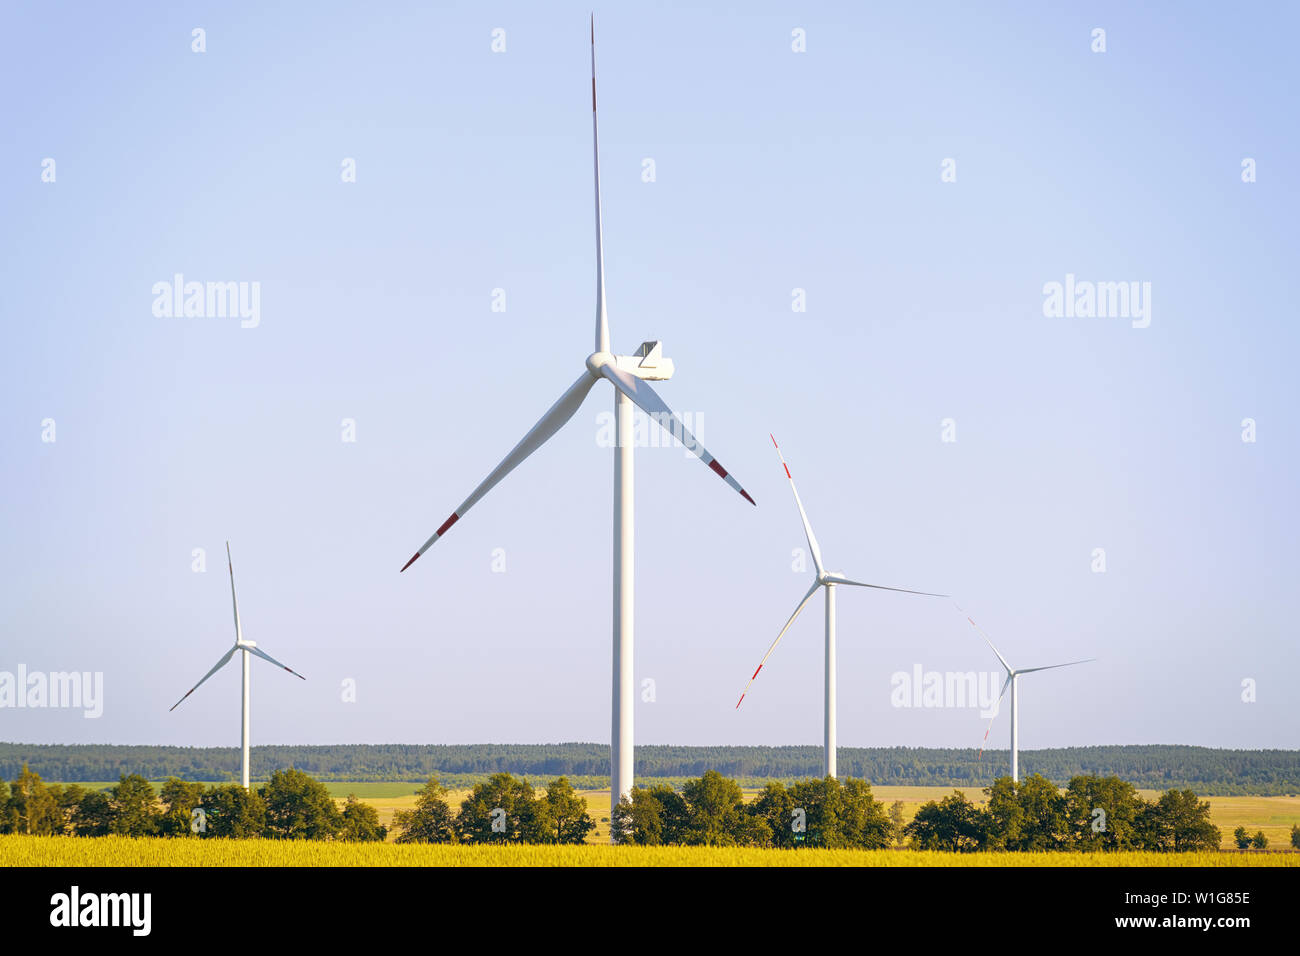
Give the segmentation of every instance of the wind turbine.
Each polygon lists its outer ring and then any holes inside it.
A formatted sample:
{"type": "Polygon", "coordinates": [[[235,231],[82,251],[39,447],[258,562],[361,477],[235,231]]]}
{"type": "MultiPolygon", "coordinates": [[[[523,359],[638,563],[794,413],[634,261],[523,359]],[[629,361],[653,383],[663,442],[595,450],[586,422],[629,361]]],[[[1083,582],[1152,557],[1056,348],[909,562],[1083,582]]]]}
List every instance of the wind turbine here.
{"type": "Polygon", "coordinates": [[[596,294],[595,351],[586,357],[583,372],[512,450],[434,532],[400,570],[405,571],[510,472],[552,437],[576,412],[593,386],[603,379],[615,388],[616,434],[614,464],[613,579],[613,656],[611,745],[611,813],[623,797],[630,797],[633,781],[633,537],[633,405],[643,410],[752,505],[754,500],[728,471],[706,450],[647,382],[669,380],[674,370],[672,361],[663,356],[660,341],[646,341],[631,355],[611,354],[606,304],[601,215],[593,15],[591,33],[594,177],[595,181],[596,294]]]}
{"type": "MultiPolygon", "coordinates": [[[[1007,676],[995,704],[995,709],[1010,685],[1011,690],[1010,705],[1010,763],[1013,782],[1018,782],[1018,726],[1017,687],[1019,677],[1024,674],[1095,661],[1097,659],[1087,659],[1042,667],[1013,669],[993,644],[986,633],[967,615],[967,620],[984,639],[993,651],[1006,671],[1007,676]]],[[[984,737],[986,743],[993,721],[997,715],[995,710],[984,737]]],[[[982,756],[983,743],[979,752],[982,756]]]]}
{"type": "Polygon", "coordinates": [[[301,679],[305,678],[260,649],[255,642],[243,640],[233,577],[233,566],[231,562],[229,544],[227,540],[228,566],[230,572],[236,639],[234,645],[201,680],[170,708],[171,712],[213,675],[230,661],[236,652],[242,651],[242,719],[241,724],[242,756],[241,783],[247,791],[250,781],[250,654],[258,656],[301,679]]]}
{"type": "Polygon", "coordinates": [[[865,583],[849,579],[843,573],[827,571],[824,566],[818,544],[796,489],[792,476],[774,437],[770,435],[786,473],[804,529],[815,567],[815,580],[765,654],[747,684],[736,706],[737,710],[750,687],[786,632],[818,589],[825,587],[825,746],[824,767],[826,776],[836,776],[836,609],[835,590],[838,585],[848,585],[914,594],[942,597],[947,596],[865,583]]]}

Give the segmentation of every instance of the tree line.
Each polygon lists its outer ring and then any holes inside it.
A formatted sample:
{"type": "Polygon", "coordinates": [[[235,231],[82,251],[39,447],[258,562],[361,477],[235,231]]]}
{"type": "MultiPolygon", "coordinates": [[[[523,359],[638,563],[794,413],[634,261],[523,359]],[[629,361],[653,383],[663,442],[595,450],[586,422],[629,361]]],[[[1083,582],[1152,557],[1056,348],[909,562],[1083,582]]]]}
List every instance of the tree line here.
{"type": "MultiPolygon", "coordinates": [[[[586,742],[536,745],[389,745],[261,746],[252,748],[252,775],[264,778],[276,767],[293,766],[321,780],[424,780],[436,775],[444,782],[469,785],[501,772],[537,778],[565,778],[594,786],[609,773],[609,746],[586,742]]],[[[1077,775],[1114,775],[1146,789],[1193,789],[1203,795],[1300,794],[1300,750],[1228,750],[1198,747],[1153,745],[1069,748],[1020,752],[1022,767],[1062,786],[1077,775]]],[[[238,749],[102,745],[40,745],[0,743],[0,776],[11,779],[25,762],[48,779],[75,782],[116,780],[121,774],[139,773],[148,779],[223,780],[239,762],[238,749]]],[[[819,775],[823,759],[821,747],[688,747],[647,745],[637,748],[635,773],[642,778],[669,778],[680,784],[713,769],[748,786],[760,786],[769,780],[792,781],[819,775]]],[[[991,786],[1007,763],[1006,751],[986,751],[982,758],[972,749],[892,748],[839,748],[837,760],[844,775],[890,785],[942,786],[981,789],[991,786]]]]}
{"type": "MultiPolygon", "coordinates": [[[[746,801],[740,783],[711,770],[677,788],[664,784],[636,788],[616,806],[609,823],[618,842],[633,845],[685,845],[883,849],[896,846],[953,852],[998,851],[1044,852],[1146,850],[1176,852],[1219,849],[1222,833],[1209,821],[1209,804],[1190,790],[1170,789],[1154,800],[1144,799],[1132,784],[1113,776],[1078,775],[1063,790],[1038,774],[1017,783],[1004,776],[985,789],[986,802],[976,805],[961,791],[923,804],[908,823],[900,800],[886,806],[863,779],[825,777],[785,783],[770,780],[753,800],[746,801]]],[[[248,791],[235,783],[212,786],[170,778],[157,790],[139,774],[122,774],[117,785],[101,790],[47,783],[24,765],[11,784],[0,778],[0,833],[81,836],[148,836],[383,841],[389,836],[374,807],[349,796],[341,809],[322,783],[296,768],[274,771],[266,784],[248,791]]],[[[398,811],[393,822],[397,843],[481,843],[582,844],[596,827],[583,798],[564,776],[539,789],[506,772],[478,783],[454,810],[446,786],[430,776],[411,809],[398,811]]],[[[1252,835],[1239,826],[1233,836],[1238,847],[1264,849],[1269,843],[1262,832],[1252,835]]],[[[1300,849],[1300,827],[1292,827],[1291,844],[1300,849]]]]}
{"type": "Polygon", "coordinates": [[[92,837],[114,835],[137,837],[158,836],[338,840],[360,842],[383,841],[387,835],[375,808],[350,796],[341,810],[322,783],[296,769],[276,770],[265,785],[248,791],[238,784],[208,786],[171,777],[157,790],[140,774],[122,774],[117,784],[101,791],[75,785],[48,784],[24,765],[11,784],[0,778],[0,833],[92,837]]]}
{"type": "MultiPolygon", "coordinates": [[[[210,786],[170,777],[158,790],[140,774],[123,774],[116,785],[99,791],[77,785],[48,784],[24,765],[11,784],[0,778],[0,834],[73,836],[190,837],[294,839],[381,842],[389,836],[374,807],[350,795],[341,810],[322,782],[295,768],[274,771],[265,785],[247,790],[235,783],[210,786]]],[[[583,843],[596,825],[587,812],[586,802],[563,776],[538,792],[526,781],[502,773],[474,787],[455,813],[446,803],[448,790],[432,777],[418,795],[414,809],[396,813],[397,842],[462,842],[583,843]]]]}
{"type": "MultiPolygon", "coordinates": [[[[1189,790],[1170,790],[1154,801],[1145,801],[1131,784],[1117,778],[1080,775],[1072,779],[1064,793],[1038,774],[1018,783],[1005,776],[986,789],[986,805],[975,805],[960,791],[922,806],[911,822],[905,823],[901,800],[888,806],[873,797],[870,785],[861,779],[825,777],[799,781],[789,787],[771,780],[752,801],[746,801],[739,783],[711,770],[678,789],[665,784],[637,788],[615,808],[610,827],[620,843],[635,845],[696,845],[795,848],[804,847],[882,849],[905,844],[914,849],[950,851],[1091,851],[1149,850],[1173,853],[1219,849],[1222,834],[1209,820],[1210,806],[1189,790]]],[[[444,798],[447,790],[431,778],[414,810],[399,814],[398,825],[404,828],[397,842],[456,842],[464,838],[463,817],[473,808],[472,820],[483,821],[485,807],[499,804],[523,782],[501,773],[486,784],[454,814],[444,798]]],[[[511,842],[555,842],[545,827],[535,827],[527,804],[506,809],[498,833],[476,830],[472,839],[511,842]]],[[[1292,829],[1292,844],[1300,849],[1300,825],[1292,829]]]]}
{"type": "Polygon", "coordinates": [[[1137,851],[1184,852],[1219,849],[1222,835],[1209,819],[1210,805],[1190,790],[1171,789],[1152,802],[1143,798],[1131,784],[1116,777],[1078,776],[1070,780],[1064,793],[1043,776],[1033,775],[1018,783],[1004,776],[984,791],[988,798],[983,806],[974,805],[961,791],[923,805],[902,832],[915,848],[959,852],[988,851],[1046,852],[1051,851],[1137,851]]]}

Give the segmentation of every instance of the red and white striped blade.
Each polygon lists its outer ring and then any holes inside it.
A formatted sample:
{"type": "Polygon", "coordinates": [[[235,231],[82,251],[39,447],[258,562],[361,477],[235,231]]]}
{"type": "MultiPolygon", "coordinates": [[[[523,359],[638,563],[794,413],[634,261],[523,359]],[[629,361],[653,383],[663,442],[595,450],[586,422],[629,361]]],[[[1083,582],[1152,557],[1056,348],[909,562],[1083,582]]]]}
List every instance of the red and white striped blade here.
{"type": "Polygon", "coordinates": [[[575,413],[596,381],[592,374],[584,371],[583,375],[561,396],[505,458],[474,490],[405,564],[400,570],[404,571],[455,524],[475,504],[510,472],[554,435],[575,413]]]}
{"type": "Polygon", "coordinates": [[[773,435],[769,434],[783,466],[793,493],[816,569],[819,575],[823,573],[824,567],[818,543],[816,539],[796,488],[789,468],[773,435]]]}
{"type": "Polygon", "coordinates": [[[210,669],[199,682],[195,685],[179,700],[169,710],[169,712],[173,711],[189,696],[227,663],[228,663],[240,646],[237,644],[220,659],[215,666],[210,669]]]}
{"type": "MultiPolygon", "coordinates": [[[[982,758],[982,753],[994,720],[996,719],[997,711],[995,711],[990,720],[976,758],[982,758]]],[[[1012,680],[1010,673],[1009,673],[995,702],[995,706],[999,704],[1012,680]]]]}
{"type": "Polygon", "coordinates": [[[647,382],[610,364],[601,366],[601,373],[621,392],[702,461],[751,504],[756,504],[753,498],[702,445],[647,382]]]}
{"type": "Polygon", "coordinates": [[[245,650],[269,662],[301,679],[305,680],[304,676],[294,671],[286,665],[270,656],[258,647],[245,644],[243,646],[245,650]]]}
{"type": "Polygon", "coordinates": [[[993,644],[989,637],[980,626],[976,624],[970,616],[954,602],[953,603],[966,618],[968,622],[983,638],[1002,664],[1005,670],[1011,675],[1013,669],[993,644]]]}
{"type": "Polygon", "coordinates": [[[763,656],[758,666],[746,685],[737,703],[736,708],[737,710],[761,670],[783,637],[820,586],[818,581],[807,592],[763,656]]]}

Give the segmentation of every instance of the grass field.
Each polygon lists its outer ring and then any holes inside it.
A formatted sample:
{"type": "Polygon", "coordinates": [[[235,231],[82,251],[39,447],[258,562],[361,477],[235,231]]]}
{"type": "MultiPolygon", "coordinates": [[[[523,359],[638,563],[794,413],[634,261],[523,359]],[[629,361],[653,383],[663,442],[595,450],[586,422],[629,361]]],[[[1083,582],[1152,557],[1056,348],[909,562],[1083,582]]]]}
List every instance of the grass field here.
{"type": "Polygon", "coordinates": [[[1300,866],[1300,854],[1211,852],[1180,854],[1134,853],[1096,854],[952,854],[904,851],[818,850],[762,850],[742,848],[685,847],[537,846],[505,847],[327,843],[302,841],[222,840],[108,837],[88,838],[0,836],[0,867],[29,866],[543,866],[1017,866],[1081,867],[1148,866],[1300,866]]]}

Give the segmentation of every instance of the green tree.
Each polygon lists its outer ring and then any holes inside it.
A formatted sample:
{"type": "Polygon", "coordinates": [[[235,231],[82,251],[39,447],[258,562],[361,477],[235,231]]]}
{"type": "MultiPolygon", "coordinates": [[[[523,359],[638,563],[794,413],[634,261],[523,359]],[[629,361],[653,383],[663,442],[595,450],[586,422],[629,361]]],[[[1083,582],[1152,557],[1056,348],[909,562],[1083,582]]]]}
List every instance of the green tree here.
{"type": "Polygon", "coordinates": [[[1269,840],[1262,830],[1256,832],[1252,838],[1251,843],[1254,848],[1262,850],[1267,848],[1269,844],[1269,840]]]}
{"type": "Polygon", "coordinates": [[[204,784],[199,782],[188,782],[171,776],[160,788],[159,799],[165,807],[159,822],[159,832],[166,836],[194,836],[193,826],[195,819],[194,811],[202,806],[206,790],[204,784]]]}
{"type": "Polygon", "coordinates": [[[688,816],[685,800],[672,787],[661,784],[653,788],[633,787],[630,800],[623,796],[613,812],[610,824],[617,843],[632,845],[659,845],[683,842],[688,816]]]}
{"type": "Polygon", "coordinates": [[[118,783],[109,791],[109,800],[112,814],[110,828],[112,834],[137,837],[155,835],[158,831],[160,816],[155,805],[155,793],[150,783],[139,774],[122,774],[118,783]]]}
{"type": "Polygon", "coordinates": [[[62,824],[57,798],[42,781],[39,775],[29,770],[25,762],[13,783],[9,799],[11,832],[33,835],[51,835],[62,824]]]}
{"type": "Polygon", "coordinates": [[[545,843],[556,842],[547,801],[537,799],[532,786],[524,779],[518,779],[507,773],[498,773],[476,786],[462,803],[457,819],[457,834],[463,842],[486,843],[545,843]]]}
{"type": "Polygon", "coordinates": [[[353,795],[349,795],[342,813],[342,826],[339,839],[349,842],[384,842],[388,830],[380,824],[377,810],[371,805],[361,802],[353,795]]]}
{"type": "Polygon", "coordinates": [[[250,839],[266,836],[267,824],[267,810],[265,802],[258,791],[246,790],[240,785],[231,783],[213,787],[205,794],[203,806],[206,812],[205,828],[209,836],[221,838],[250,839]]]}
{"type": "Polygon", "coordinates": [[[666,783],[655,786],[650,790],[659,806],[659,817],[662,830],[662,842],[671,845],[679,845],[687,843],[690,824],[690,809],[683,793],[666,783]]]}
{"type": "Polygon", "coordinates": [[[905,830],[913,846],[918,849],[969,852],[984,849],[988,843],[990,824],[989,813],[970,802],[963,792],[959,790],[938,802],[930,801],[923,805],[905,830]]]}
{"type": "Polygon", "coordinates": [[[830,848],[848,846],[840,816],[845,811],[843,791],[837,779],[828,776],[797,781],[790,790],[794,811],[802,810],[805,827],[803,845],[830,848]]]}
{"type": "Polygon", "coordinates": [[[893,829],[893,836],[896,843],[900,845],[904,842],[905,838],[904,831],[905,824],[904,805],[901,800],[896,800],[890,805],[889,812],[889,817],[890,823],[893,829]]]}
{"type": "Polygon", "coordinates": [[[300,770],[290,768],[273,772],[267,784],[258,790],[266,806],[266,828],[268,836],[286,839],[330,840],[337,837],[342,828],[342,815],[325,786],[300,770]]]}
{"type": "Polygon", "coordinates": [[[1077,775],[1069,781],[1065,798],[1069,841],[1077,849],[1085,851],[1103,851],[1135,849],[1139,846],[1139,835],[1137,831],[1137,818],[1142,802],[1133,785],[1115,776],[1077,775]]]}
{"type": "Polygon", "coordinates": [[[59,825],[56,832],[62,835],[71,835],[74,831],[73,821],[78,808],[88,792],[85,788],[77,784],[69,784],[58,791],[57,801],[59,810],[59,825]]]}
{"type": "Polygon", "coordinates": [[[840,817],[841,835],[846,845],[857,848],[870,849],[881,849],[889,847],[893,839],[894,828],[883,803],[875,800],[869,784],[863,780],[849,777],[842,782],[843,793],[840,817]]]}
{"type": "Polygon", "coordinates": [[[766,828],[767,838],[761,845],[782,848],[798,846],[793,829],[794,809],[793,797],[780,781],[769,781],[759,795],[747,808],[751,817],[766,828]]]}
{"type": "Polygon", "coordinates": [[[996,778],[992,785],[984,790],[988,798],[986,809],[989,823],[988,847],[994,850],[1015,851],[1021,849],[1026,823],[1026,811],[1022,805],[1018,787],[1010,776],[996,778]]]}
{"type": "Polygon", "coordinates": [[[455,843],[457,838],[454,814],[445,798],[449,791],[432,775],[417,796],[414,809],[397,811],[394,818],[394,826],[401,831],[396,839],[396,843],[455,843]]]}
{"type": "Polygon", "coordinates": [[[1033,774],[1017,785],[1017,795],[1024,814],[1018,850],[1030,852],[1042,852],[1060,849],[1066,845],[1069,830],[1066,814],[1066,801],[1054,784],[1038,774],[1033,774]]]}
{"type": "Polygon", "coordinates": [[[687,822],[684,842],[691,845],[734,846],[738,844],[744,821],[743,794],[737,783],[710,769],[699,778],[686,781],[681,794],[687,805],[687,822]]]}
{"type": "Polygon", "coordinates": [[[1300,849],[1300,824],[1293,824],[1290,835],[1290,841],[1293,848],[1300,849]]]}
{"type": "Polygon", "coordinates": [[[565,777],[560,777],[549,784],[546,790],[545,800],[548,805],[550,818],[555,829],[556,842],[563,844],[584,844],[587,836],[595,827],[595,823],[588,814],[586,801],[580,796],[565,777]]]}
{"type": "Polygon", "coordinates": [[[1234,831],[1233,838],[1238,849],[1246,849],[1250,847],[1252,840],[1251,836],[1244,826],[1238,826],[1234,831]]]}
{"type": "Polygon", "coordinates": [[[1172,852],[1182,852],[1217,849],[1221,843],[1221,832],[1209,820],[1210,807],[1208,801],[1198,801],[1194,791],[1188,790],[1168,790],[1153,804],[1147,804],[1140,817],[1140,828],[1143,833],[1144,848],[1172,852]]]}
{"type": "Polygon", "coordinates": [[[93,837],[110,835],[113,819],[113,810],[108,793],[101,791],[89,791],[82,798],[76,808],[71,820],[73,833],[80,837],[93,837]]]}

